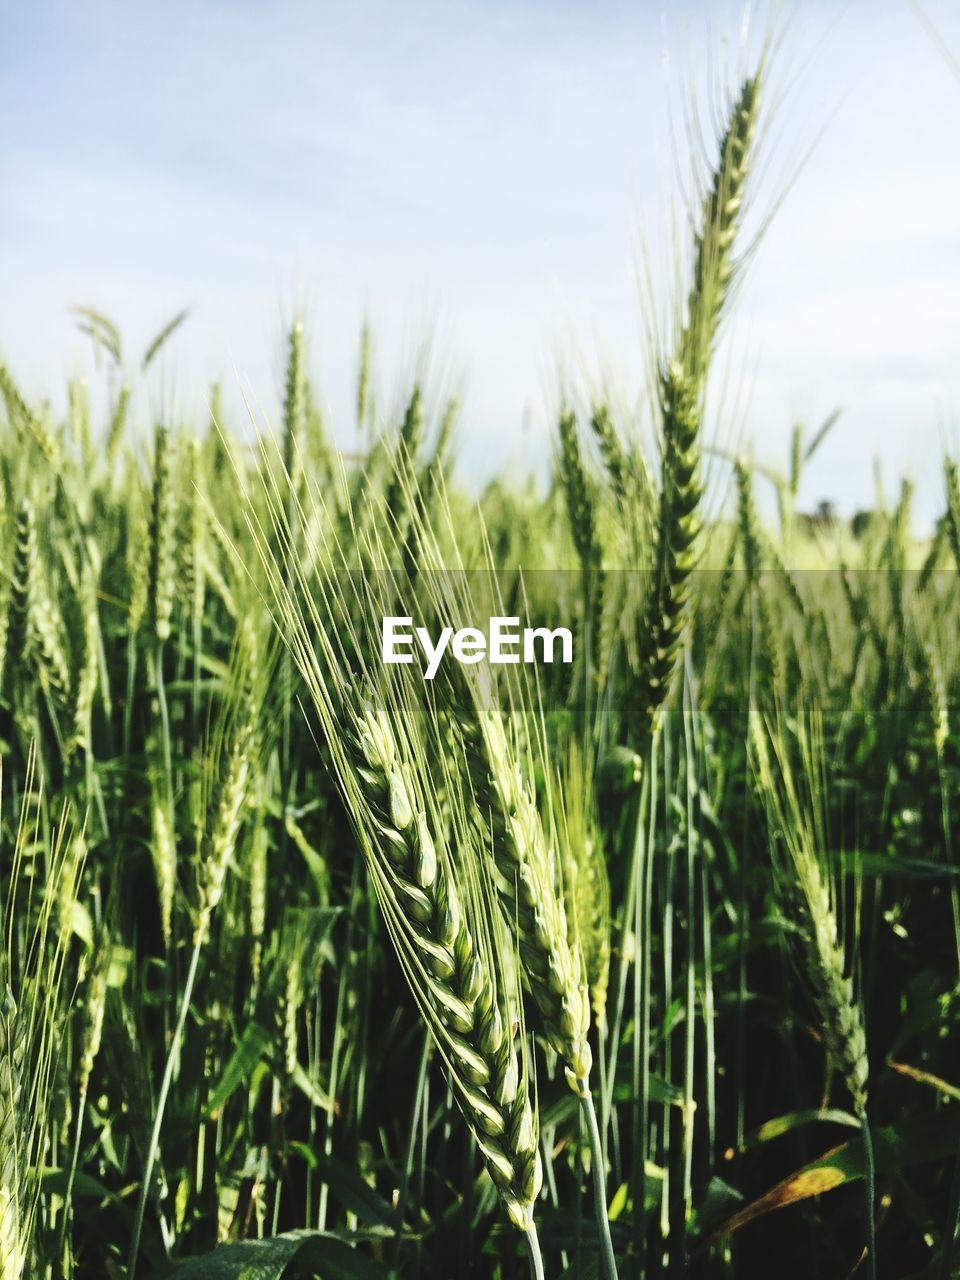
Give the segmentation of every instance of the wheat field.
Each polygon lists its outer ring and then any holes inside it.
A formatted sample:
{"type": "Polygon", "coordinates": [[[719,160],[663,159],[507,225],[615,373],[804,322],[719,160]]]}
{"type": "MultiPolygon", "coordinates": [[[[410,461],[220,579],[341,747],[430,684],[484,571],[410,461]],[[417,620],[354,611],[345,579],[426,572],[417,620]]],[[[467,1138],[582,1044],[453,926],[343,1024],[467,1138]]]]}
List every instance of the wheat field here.
{"type": "MultiPolygon", "coordinates": [[[[282,416],[275,428],[229,417],[216,393],[196,422],[134,424],[147,405],[110,319],[90,309],[78,315],[108,371],[104,412],[81,379],[71,383],[65,420],[25,398],[14,370],[0,365],[0,920],[0,1280],[353,1278],[870,1276],[945,1280],[960,1273],[960,885],[951,832],[960,819],[960,470],[944,457],[942,516],[928,542],[913,537],[910,486],[854,529],[798,510],[801,471],[831,431],[797,432],[782,476],[716,447],[707,394],[715,348],[750,247],[740,239],[767,90],[763,60],[731,93],[692,214],[679,288],[648,360],[652,433],[599,396],[569,394],[557,419],[549,486],[499,476],[473,501],[455,478],[458,408],[411,379],[402,413],[385,412],[368,330],[359,337],[355,427],[365,449],[344,454],[318,409],[304,324],[289,326],[282,416]],[[432,636],[509,617],[519,626],[570,630],[570,661],[468,662],[454,641],[429,678],[414,639],[409,663],[384,663],[382,623],[400,617],[432,636]],[[707,467],[728,487],[730,519],[708,509],[707,467]],[[760,515],[757,490],[773,484],[776,519],[760,515]]],[[[176,316],[144,356],[145,370],[184,318],[176,316]]]]}

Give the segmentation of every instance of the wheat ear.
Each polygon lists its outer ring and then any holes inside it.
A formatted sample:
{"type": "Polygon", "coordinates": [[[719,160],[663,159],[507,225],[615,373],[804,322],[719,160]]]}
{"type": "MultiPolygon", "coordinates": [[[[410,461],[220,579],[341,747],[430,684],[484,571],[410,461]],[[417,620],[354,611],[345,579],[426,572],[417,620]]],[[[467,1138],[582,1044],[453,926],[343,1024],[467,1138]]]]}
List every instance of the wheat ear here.
{"type": "Polygon", "coordinates": [[[38,546],[34,505],[28,498],[23,498],[17,509],[14,556],[5,663],[11,669],[11,679],[19,672],[26,676],[31,666],[41,688],[48,697],[61,697],[70,694],[70,665],[63,642],[62,620],[47,590],[38,546]]]}
{"type": "Polygon", "coordinates": [[[175,590],[174,543],[175,500],[171,480],[171,467],[169,434],[162,425],[156,429],[150,524],[150,542],[148,576],[148,605],[150,626],[158,643],[162,644],[169,638],[175,590]]]}
{"type": "Polygon", "coordinates": [[[822,740],[816,720],[812,736],[801,720],[797,731],[807,791],[800,793],[787,754],[782,729],[764,725],[755,711],[751,714],[750,741],[756,780],[766,810],[776,890],[783,913],[797,925],[802,951],[802,964],[822,1029],[828,1058],[844,1079],[862,1129],[866,1162],[868,1264],[872,1278],[876,1276],[873,1151],[867,1111],[869,1063],[862,1010],[846,967],[832,879],[826,864],[824,821],[820,807],[823,783],[822,740]]]}
{"type": "Polygon", "coordinates": [[[700,503],[702,497],[699,398],[696,384],[677,361],[670,361],[661,378],[660,399],[663,422],[663,485],[656,536],[654,577],[641,630],[641,677],[638,688],[647,732],[654,732],[659,726],[680,653],[692,576],[696,561],[696,545],[701,526],[700,503]]]}
{"type": "Polygon", "coordinates": [[[576,415],[570,410],[563,410],[559,420],[560,453],[559,468],[572,536],[581,568],[583,612],[587,638],[585,677],[587,691],[597,681],[597,676],[604,663],[602,651],[604,597],[603,553],[598,531],[594,497],[585,467],[576,415]]]}
{"type": "Polygon", "coordinates": [[[476,725],[473,764],[482,812],[492,822],[494,854],[505,912],[514,929],[529,988],[540,1013],[547,1040],[564,1065],[567,1082],[579,1098],[591,1148],[596,1223],[600,1241],[602,1272],[607,1280],[616,1280],[617,1270],[606,1203],[605,1160],[590,1084],[592,1053],[589,1041],[591,1011],[587,972],[579,936],[568,920],[565,904],[565,880],[555,841],[549,840],[515,743],[506,732],[504,711],[481,691],[475,703],[476,725]]]}
{"type": "MultiPolygon", "coordinates": [[[[869,1067],[861,1011],[854,994],[852,981],[845,973],[845,955],[841,944],[832,883],[820,845],[823,839],[819,818],[812,812],[813,798],[806,804],[793,776],[781,733],[764,726],[756,712],[751,716],[751,742],[755,773],[767,814],[776,887],[784,910],[800,927],[804,965],[822,1023],[828,1055],[843,1077],[859,1116],[866,1112],[869,1067]]],[[[806,769],[816,769],[816,747],[811,745],[806,729],[801,726],[798,732],[806,769]]]]}
{"type": "Polygon", "coordinates": [[[945,463],[945,483],[947,495],[947,507],[944,518],[945,529],[956,567],[960,570],[960,468],[955,460],[948,459],[945,463]]]}
{"type": "Polygon", "coordinates": [[[592,1055],[588,1039],[590,1024],[590,1005],[580,949],[571,944],[564,902],[557,889],[564,882],[554,846],[547,839],[534,796],[525,778],[518,754],[506,731],[502,710],[477,701],[471,758],[481,814],[493,824],[493,848],[507,917],[514,927],[521,956],[548,1041],[563,1062],[570,1087],[579,1093],[588,1090],[592,1055]]]}
{"type": "Polygon", "coordinates": [[[384,506],[389,518],[399,531],[406,523],[416,466],[423,440],[425,422],[421,388],[417,385],[413,390],[405,412],[391,459],[392,470],[384,497],[384,506]]]}
{"type": "Polygon", "coordinates": [[[562,786],[564,800],[559,817],[558,836],[562,850],[564,873],[563,879],[568,929],[571,945],[579,949],[582,956],[595,1024],[599,1029],[604,1025],[610,965],[610,884],[597,824],[592,780],[578,745],[573,740],[569,746],[562,786]]]}
{"type": "Polygon", "coordinates": [[[733,246],[741,218],[744,190],[750,168],[760,100],[761,76],[759,72],[743,81],[721,141],[719,163],[715,169],[704,204],[700,230],[695,241],[693,278],[688,300],[688,317],[677,348],[678,359],[699,392],[706,376],[721,316],[728,297],[735,268],[733,246]]]}
{"type": "Polygon", "coordinates": [[[657,730],[678,660],[685,625],[691,575],[695,565],[696,544],[701,525],[701,415],[705,383],[718,327],[730,290],[735,267],[733,248],[741,217],[744,189],[749,170],[759,107],[761,78],[759,73],[743,82],[720,145],[720,156],[704,202],[700,228],[695,238],[693,279],[687,302],[687,314],[673,353],[660,370],[658,396],[662,430],[662,486],[655,540],[654,575],[640,634],[641,675],[632,712],[645,713],[647,730],[657,730]]]}
{"type": "Polygon", "coordinates": [[[532,1208],[541,1184],[536,1119],[510,1028],[512,1012],[500,995],[505,967],[497,964],[496,947],[482,939],[485,928],[495,929],[495,914],[486,922],[475,904],[482,881],[461,858],[456,866],[445,843],[435,839],[436,829],[417,786],[414,763],[403,748],[384,706],[368,700],[355,722],[355,782],[348,785],[352,811],[366,849],[379,901],[415,997],[444,1057],[462,1109],[512,1221],[526,1232],[532,1225],[532,1208]],[[474,887],[466,898],[457,886],[458,874],[474,887]]]}
{"type": "Polygon", "coordinates": [[[304,327],[302,321],[297,321],[292,325],[288,338],[288,345],[283,417],[282,460],[289,487],[294,494],[298,489],[302,463],[303,443],[302,439],[306,406],[306,388],[304,346],[304,327]]]}

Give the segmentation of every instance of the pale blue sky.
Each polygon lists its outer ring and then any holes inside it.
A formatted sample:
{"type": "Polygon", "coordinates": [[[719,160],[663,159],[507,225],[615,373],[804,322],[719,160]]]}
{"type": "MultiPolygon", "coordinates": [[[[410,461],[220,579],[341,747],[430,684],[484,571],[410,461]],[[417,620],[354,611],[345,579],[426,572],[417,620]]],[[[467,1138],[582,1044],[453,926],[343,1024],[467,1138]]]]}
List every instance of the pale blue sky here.
{"type": "MultiPolygon", "coordinates": [[[[635,262],[641,227],[656,246],[663,211],[676,194],[675,146],[669,130],[705,48],[738,47],[742,7],[732,3],[428,3],[172,0],[165,4],[0,0],[0,349],[32,397],[49,395],[91,361],[66,312],[71,303],[93,304],[117,319],[134,350],[183,304],[196,308],[141,402],[142,415],[172,394],[184,415],[202,411],[204,389],[216,374],[243,383],[268,415],[277,401],[280,335],[295,306],[305,307],[312,334],[312,368],[343,443],[349,445],[357,337],[364,312],[371,317],[390,395],[396,395],[428,332],[442,367],[463,382],[463,469],[476,476],[546,457],[558,354],[576,345],[590,368],[602,361],[633,394],[643,374],[635,262]]],[[[843,423],[809,472],[804,498],[832,497],[848,510],[873,498],[872,455],[881,454],[890,482],[905,468],[916,478],[922,514],[940,507],[940,445],[960,446],[960,85],[904,0],[808,0],[792,13],[772,95],[783,102],[773,126],[760,207],[776,198],[793,163],[823,133],[768,231],[735,313],[732,350],[750,374],[719,428],[726,440],[742,432],[767,461],[784,460],[791,420],[816,421],[841,404],[843,423]]],[[[952,0],[926,0],[925,10],[960,54],[960,7],[952,0]]]]}

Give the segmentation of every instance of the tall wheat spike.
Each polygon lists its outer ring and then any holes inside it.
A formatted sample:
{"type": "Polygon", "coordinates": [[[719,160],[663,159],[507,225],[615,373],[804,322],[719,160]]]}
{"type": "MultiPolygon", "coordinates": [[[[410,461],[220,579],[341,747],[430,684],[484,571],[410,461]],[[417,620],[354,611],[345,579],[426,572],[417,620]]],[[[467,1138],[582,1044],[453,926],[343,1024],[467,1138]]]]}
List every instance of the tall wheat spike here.
{"type": "Polygon", "coordinates": [[[640,736],[658,728],[678,660],[686,619],[690,580],[696,561],[696,545],[701,525],[701,421],[703,394],[717,330],[728,297],[735,267],[733,248],[739,224],[759,108],[761,76],[759,72],[743,82],[720,145],[720,159],[712,177],[695,243],[693,278],[688,298],[686,319],[673,352],[659,373],[659,403],[662,437],[662,469],[661,492],[655,538],[653,576],[640,631],[640,677],[632,707],[630,732],[640,736]]]}
{"type": "Polygon", "coordinates": [[[703,207],[701,225],[695,244],[693,278],[688,300],[688,316],[676,352],[678,362],[699,393],[706,376],[721,316],[728,297],[734,272],[733,247],[741,216],[745,184],[750,169],[760,101],[761,76],[759,72],[745,79],[733,107],[720,147],[720,157],[703,207]]]}
{"type": "Polygon", "coordinates": [[[697,541],[701,526],[700,505],[702,490],[700,475],[700,413],[696,386],[677,361],[671,361],[662,377],[660,399],[663,418],[663,480],[656,539],[652,586],[641,630],[640,701],[647,732],[658,730],[678,660],[684,631],[692,574],[696,563],[697,541]]]}
{"type": "MultiPolygon", "coordinates": [[[[628,688],[620,734],[645,762],[654,756],[687,628],[690,593],[702,521],[701,425],[707,377],[719,324],[729,296],[735,268],[733,246],[741,218],[743,198],[759,108],[761,72],[744,80],[729,116],[695,236],[692,280],[674,349],[658,362],[656,389],[661,443],[661,487],[654,533],[651,579],[639,616],[637,675],[628,688]]],[[[615,1051],[626,994],[631,934],[640,941],[634,967],[633,1142],[632,1190],[635,1200],[643,1204],[647,1195],[648,1109],[650,1083],[653,857],[646,840],[644,797],[652,795],[656,780],[651,776],[631,803],[634,837],[627,876],[628,896],[621,922],[616,1014],[608,1075],[612,1078],[616,1069],[615,1051]]]]}

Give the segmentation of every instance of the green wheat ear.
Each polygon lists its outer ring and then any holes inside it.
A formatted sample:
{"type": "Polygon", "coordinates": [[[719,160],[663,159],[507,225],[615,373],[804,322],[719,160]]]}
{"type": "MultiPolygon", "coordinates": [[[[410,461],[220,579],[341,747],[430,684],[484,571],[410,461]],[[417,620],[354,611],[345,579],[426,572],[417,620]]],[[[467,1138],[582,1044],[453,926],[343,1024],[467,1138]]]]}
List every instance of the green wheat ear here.
{"type": "Polygon", "coordinates": [[[561,844],[567,923],[571,946],[578,947],[583,957],[587,983],[596,1027],[602,1027],[605,1019],[611,952],[610,884],[596,816],[593,786],[578,745],[572,740],[568,747],[565,772],[561,785],[564,802],[559,806],[558,838],[561,844]]]}
{"type": "Polygon", "coordinates": [[[695,243],[693,278],[687,301],[687,315],[672,355],[659,373],[658,398],[662,432],[662,482],[655,541],[653,579],[642,619],[639,645],[640,675],[630,707],[633,733],[657,730],[678,661],[685,628],[691,575],[696,564],[696,544],[701,524],[701,414],[706,379],[718,327],[727,300],[735,268],[733,247],[739,225],[760,101],[760,74],[744,80],[721,141],[719,162],[712,177],[695,243]]]}
{"type": "Polygon", "coordinates": [[[527,1232],[532,1226],[532,1209],[541,1185],[537,1113],[530,1099],[530,1071],[523,1049],[522,1008],[515,986],[515,971],[478,851],[471,849],[470,829],[456,796],[457,779],[448,772],[446,792],[453,801],[453,830],[460,833],[456,851],[447,842],[422,784],[428,781],[405,732],[373,689],[356,719],[353,777],[346,779],[353,814],[365,847],[381,909],[414,996],[444,1058],[458,1101],[513,1223],[527,1232]],[[513,1019],[521,1019],[521,1037],[515,1042],[513,1019]]]}
{"type": "Polygon", "coordinates": [[[30,603],[30,588],[37,557],[34,505],[25,497],[18,505],[16,514],[11,588],[8,599],[6,648],[4,666],[4,679],[8,682],[25,662],[27,650],[30,603]]]}
{"type": "Polygon", "coordinates": [[[650,728],[658,728],[679,656],[685,625],[691,578],[696,562],[697,539],[701,529],[700,502],[702,498],[699,403],[695,385],[676,361],[671,361],[662,377],[660,394],[663,423],[663,484],[655,549],[654,576],[641,635],[641,704],[650,728]]]}
{"type": "Polygon", "coordinates": [[[81,633],[82,643],[76,668],[78,672],[73,710],[73,734],[67,750],[75,747],[89,751],[92,745],[91,722],[95,697],[100,674],[99,661],[101,638],[97,592],[96,571],[88,563],[81,571],[79,602],[81,613],[81,633]]]}
{"type": "Polygon", "coordinates": [[[297,321],[292,325],[288,338],[288,346],[283,414],[282,460],[287,481],[293,494],[298,493],[303,453],[303,432],[306,414],[306,386],[304,344],[304,327],[301,321],[297,321]]]}
{"type": "Polygon", "coordinates": [[[29,407],[16,384],[10,371],[4,363],[0,361],[0,396],[4,400],[9,422],[16,431],[31,439],[39,447],[40,451],[53,470],[60,470],[63,461],[60,443],[40,416],[29,407]]]}
{"type": "MultiPolygon", "coordinates": [[[[776,695],[781,683],[780,651],[775,632],[768,599],[762,584],[763,555],[759,519],[754,501],[752,475],[744,460],[738,458],[734,465],[737,499],[737,524],[747,583],[755,606],[758,631],[758,656],[772,692],[776,695]]],[[[793,581],[782,565],[778,564],[776,582],[796,591],[793,581]]],[[[793,600],[802,612],[803,602],[797,598],[793,600]]]]}
{"type": "Polygon", "coordinates": [[[519,953],[550,1045],[563,1063],[569,1086],[579,1094],[588,1092],[593,1057],[589,1042],[590,1006],[582,954],[568,927],[565,902],[556,889],[563,884],[563,871],[555,841],[548,838],[514,738],[506,727],[504,710],[477,688],[472,719],[464,718],[467,752],[483,821],[491,824],[494,854],[505,913],[515,932],[519,953]]]}
{"type": "Polygon", "coordinates": [[[734,271],[733,247],[741,217],[745,184],[750,169],[760,101],[761,77],[759,73],[743,82],[720,145],[720,161],[714,172],[703,210],[701,228],[696,238],[693,280],[688,299],[688,316],[676,352],[677,358],[699,395],[707,373],[720,320],[729,293],[734,271]]]}
{"type": "Polygon", "coordinates": [[[960,570],[960,468],[955,460],[947,459],[944,464],[947,507],[943,523],[956,567],[960,570]]]}
{"type": "Polygon", "coordinates": [[[425,422],[423,402],[421,390],[418,384],[413,390],[405,412],[391,459],[391,473],[384,497],[385,509],[395,528],[402,530],[406,522],[411,495],[415,487],[415,470],[423,441],[425,422]]]}
{"type": "Polygon", "coordinates": [[[559,420],[560,453],[559,458],[560,476],[574,544],[584,572],[589,572],[598,568],[601,560],[593,498],[585,469],[576,416],[571,410],[563,410],[559,420]]]}
{"type": "Polygon", "coordinates": [[[797,927],[800,959],[822,1030],[829,1063],[841,1073],[861,1127],[865,1160],[866,1230],[869,1275],[876,1277],[875,1172],[872,1138],[868,1117],[869,1063],[863,1013],[847,965],[836,904],[835,882],[828,864],[825,810],[826,773],[821,726],[815,718],[810,729],[802,719],[794,730],[802,765],[795,778],[782,727],[771,728],[763,724],[755,710],[751,712],[750,743],[755,779],[766,813],[775,889],[783,916],[797,927]]]}
{"type": "Polygon", "coordinates": [[[174,527],[176,506],[172,483],[169,433],[165,427],[159,425],[156,429],[149,537],[150,541],[146,604],[149,610],[149,624],[156,640],[162,644],[170,637],[175,590],[174,527]]]}
{"type": "Polygon", "coordinates": [[[33,503],[25,497],[17,508],[14,553],[4,666],[6,679],[13,681],[19,677],[29,681],[37,681],[44,692],[59,699],[68,696],[71,684],[70,665],[64,646],[62,620],[48,588],[37,540],[37,522],[33,503]]]}
{"type": "Polygon", "coordinates": [[[869,1065],[862,1013],[847,967],[837,910],[833,878],[826,861],[826,838],[820,805],[824,770],[821,741],[816,721],[811,732],[801,722],[796,731],[802,762],[802,783],[795,778],[782,729],[772,730],[753,711],[750,726],[750,741],[756,782],[766,810],[775,886],[783,913],[798,926],[802,963],[820,1020],[830,1061],[840,1072],[852,1098],[857,1117],[866,1117],[869,1065]]]}
{"type": "Polygon", "coordinates": [[[130,385],[124,384],[120,390],[113,408],[108,429],[106,452],[108,468],[112,475],[122,444],[127,424],[131,393],[130,385]]]}
{"type": "Polygon", "coordinates": [[[584,659],[590,663],[586,674],[593,684],[604,665],[604,595],[603,552],[600,540],[594,496],[586,470],[576,416],[571,410],[563,410],[559,420],[560,453],[559,470],[571,531],[581,570],[585,620],[589,649],[584,659]]]}

